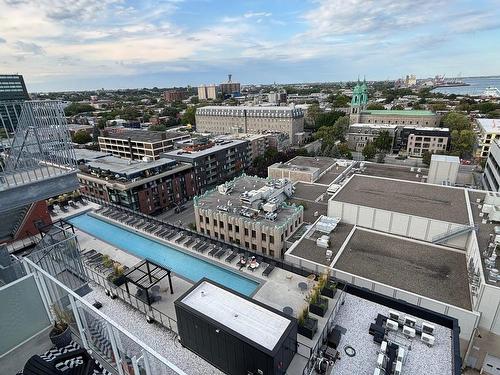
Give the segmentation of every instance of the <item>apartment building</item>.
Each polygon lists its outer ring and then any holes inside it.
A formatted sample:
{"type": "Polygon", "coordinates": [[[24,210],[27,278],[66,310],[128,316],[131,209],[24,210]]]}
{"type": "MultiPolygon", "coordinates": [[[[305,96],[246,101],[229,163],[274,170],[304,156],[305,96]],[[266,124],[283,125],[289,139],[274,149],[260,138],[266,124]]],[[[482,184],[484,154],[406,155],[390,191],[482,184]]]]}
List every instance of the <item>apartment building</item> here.
{"type": "Polygon", "coordinates": [[[196,225],[197,231],[226,242],[240,244],[246,248],[273,257],[282,258],[285,248],[285,242],[303,222],[303,206],[288,206],[283,202],[293,196],[294,188],[291,181],[284,179],[270,181],[262,178],[246,176],[241,176],[210,191],[201,196],[196,197],[194,201],[196,225]]]}
{"type": "Polygon", "coordinates": [[[500,150],[499,139],[493,139],[489,144],[489,150],[484,170],[482,177],[483,187],[487,190],[498,192],[500,191],[500,150]]]}
{"type": "Polygon", "coordinates": [[[191,164],[196,178],[196,185],[199,191],[204,191],[216,185],[241,174],[246,167],[248,167],[251,161],[248,148],[250,143],[245,140],[225,140],[213,141],[206,139],[197,139],[188,141],[181,141],[176,144],[179,149],[162,154],[161,157],[191,164]]]}
{"type": "Polygon", "coordinates": [[[139,130],[125,130],[98,137],[99,147],[102,152],[110,153],[115,156],[133,160],[137,159],[141,159],[145,157],[155,160],[160,159],[160,154],[174,149],[174,145],[176,142],[190,139],[190,135],[185,133],[171,132],[162,132],[139,130]]]}
{"type": "Polygon", "coordinates": [[[183,203],[194,196],[196,192],[195,178],[193,170],[190,164],[177,162],[173,160],[164,158],[157,160],[143,161],[136,160],[132,161],[100,153],[87,150],[80,157],[79,150],[75,150],[80,162],[78,176],[81,192],[146,214],[155,214],[183,203]]]}
{"type": "Polygon", "coordinates": [[[198,87],[198,96],[199,100],[215,100],[217,97],[217,86],[215,85],[202,85],[198,87]]]}
{"type": "Polygon", "coordinates": [[[288,134],[290,140],[292,144],[297,144],[299,141],[304,129],[304,115],[301,109],[293,107],[260,107],[238,106],[207,106],[196,109],[196,127],[197,131],[215,134],[253,133],[277,132],[288,134]]]}
{"type": "Polygon", "coordinates": [[[491,119],[479,118],[475,120],[477,126],[478,132],[478,139],[479,147],[477,148],[476,155],[478,157],[484,158],[488,157],[488,154],[493,141],[500,136],[500,119],[491,119]]]}
{"type": "Polygon", "coordinates": [[[346,136],[348,145],[350,149],[355,150],[361,152],[368,142],[372,142],[378,136],[381,131],[388,131],[392,138],[394,138],[398,125],[380,124],[361,123],[357,123],[350,125],[349,130],[346,136]]]}
{"type": "Polygon", "coordinates": [[[425,152],[433,153],[444,152],[449,149],[450,139],[450,133],[448,128],[416,127],[414,128],[404,127],[399,134],[398,143],[399,149],[405,151],[408,156],[422,157],[425,152]]]}
{"type": "Polygon", "coordinates": [[[163,93],[164,99],[167,102],[172,102],[181,101],[187,98],[187,92],[184,90],[168,90],[163,93]]]}

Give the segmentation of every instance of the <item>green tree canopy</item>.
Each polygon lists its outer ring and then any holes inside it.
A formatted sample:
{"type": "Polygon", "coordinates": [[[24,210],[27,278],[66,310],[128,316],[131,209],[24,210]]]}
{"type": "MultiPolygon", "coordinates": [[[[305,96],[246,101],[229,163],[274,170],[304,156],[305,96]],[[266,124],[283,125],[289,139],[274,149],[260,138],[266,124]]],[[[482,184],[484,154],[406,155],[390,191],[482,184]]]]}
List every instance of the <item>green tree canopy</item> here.
{"type": "Polygon", "coordinates": [[[167,129],[166,125],[162,124],[155,124],[157,125],[153,125],[149,126],[148,130],[153,131],[165,131],[167,129]]]}
{"type": "Polygon", "coordinates": [[[442,118],[442,122],[443,126],[450,129],[450,131],[456,130],[460,131],[463,130],[467,130],[471,129],[471,124],[467,116],[461,113],[455,112],[449,112],[442,118]]]}
{"type": "Polygon", "coordinates": [[[332,94],[326,99],[331,103],[333,107],[341,108],[346,107],[349,105],[350,99],[346,95],[340,94],[336,95],[332,94]]]}
{"type": "Polygon", "coordinates": [[[191,125],[195,125],[195,118],[196,108],[195,106],[191,106],[186,109],[181,119],[182,124],[186,125],[190,124],[191,125]]]}
{"type": "Polygon", "coordinates": [[[80,130],[76,132],[73,137],[73,142],[80,144],[84,144],[92,141],[92,137],[89,133],[84,130],[80,130]]]}
{"type": "Polygon", "coordinates": [[[451,132],[451,150],[453,154],[461,157],[462,158],[468,158],[472,155],[474,148],[476,140],[475,133],[471,130],[458,130],[456,129],[451,132]]]}
{"type": "Polygon", "coordinates": [[[429,166],[431,161],[431,158],[432,154],[428,151],[424,151],[422,154],[422,162],[427,166],[429,166]]]}
{"type": "Polygon", "coordinates": [[[71,104],[67,106],[64,110],[66,116],[72,116],[76,115],[80,113],[88,112],[92,112],[96,110],[95,109],[94,107],[88,104],[78,103],[71,103],[71,104]]]}
{"type": "Polygon", "coordinates": [[[370,160],[374,158],[376,156],[377,152],[377,150],[375,146],[372,142],[368,142],[365,146],[362,151],[362,154],[366,160],[370,160]]]}
{"type": "Polygon", "coordinates": [[[343,112],[337,111],[332,111],[330,112],[320,113],[316,120],[315,124],[316,128],[319,128],[323,126],[333,126],[337,120],[345,115],[343,112]]]}
{"type": "Polygon", "coordinates": [[[387,152],[391,151],[393,143],[393,139],[389,132],[390,131],[384,130],[382,131],[380,131],[380,132],[374,140],[373,143],[374,145],[378,150],[387,152]]]}
{"type": "Polygon", "coordinates": [[[367,107],[368,110],[384,110],[385,108],[382,104],[378,103],[370,103],[367,107]]]}

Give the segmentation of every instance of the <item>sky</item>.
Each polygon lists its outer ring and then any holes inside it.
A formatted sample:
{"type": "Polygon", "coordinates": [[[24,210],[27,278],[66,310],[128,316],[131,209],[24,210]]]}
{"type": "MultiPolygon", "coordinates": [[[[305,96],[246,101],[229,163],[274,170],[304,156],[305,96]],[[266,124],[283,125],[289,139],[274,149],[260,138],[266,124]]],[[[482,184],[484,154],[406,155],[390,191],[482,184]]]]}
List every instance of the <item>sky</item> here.
{"type": "Polygon", "coordinates": [[[423,78],[438,75],[457,76],[500,75],[500,0],[231,0],[0,0],[0,73],[23,74],[29,91],[59,91],[109,88],[166,87],[219,83],[225,81],[231,72],[234,80],[244,84],[346,81],[365,75],[368,80],[395,79],[411,73],[423,78]]]}

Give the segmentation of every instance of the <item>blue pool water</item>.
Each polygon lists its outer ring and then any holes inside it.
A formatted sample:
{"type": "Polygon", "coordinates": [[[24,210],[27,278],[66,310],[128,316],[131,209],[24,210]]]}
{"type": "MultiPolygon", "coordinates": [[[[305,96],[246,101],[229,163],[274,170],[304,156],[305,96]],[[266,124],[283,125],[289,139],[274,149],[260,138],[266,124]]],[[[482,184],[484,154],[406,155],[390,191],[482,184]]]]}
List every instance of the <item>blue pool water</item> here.
{"type": "Polygon", "coordinates": [[[67,220],[77,228],[90,234],[97,238],[140,258],[146,258],[160,265],[167,267],[177,274],[191,281],[196,282],[204,277],[206,277],[225,286],[243,294],[249,296],[256,290],[258,283],[248,278],[231,271],[178,250],[174,248],[149,239],[140,235],[85,214],[67,220]]]}

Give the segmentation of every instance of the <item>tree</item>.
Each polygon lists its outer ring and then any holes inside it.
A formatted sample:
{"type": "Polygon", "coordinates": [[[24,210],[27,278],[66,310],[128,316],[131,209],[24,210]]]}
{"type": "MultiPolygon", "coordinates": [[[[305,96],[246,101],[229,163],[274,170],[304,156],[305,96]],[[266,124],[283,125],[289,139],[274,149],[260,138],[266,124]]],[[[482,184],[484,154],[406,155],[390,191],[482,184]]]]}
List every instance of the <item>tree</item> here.
{"type": "Polygon", "coordinates": [[[91,135],[84,130],[80,130],[76,132],[73,137],[73,142],[80,144],[84,144],[92,141],[92,139],[91,135]]]}
{"type": "Polygon", "coordinates": [[[498,108],[500,108],[500,106],[490,102],[485,102],[478,104],[477,107],[480,112],[484,114],[494,111],[498,108]]]}
{"type": "Polygon", "coordinates": [[[347,116],[343,116],[338,118],[335,122],[334,126],[335,130],[334,135],[337,140],[341,140],[343,143],[345,140],[345,136],[349,128],[350,122],[350,118],[347,116]]]}
{"type": "Polygon", "coordinates": [[[66,116],[72,116],[76,115],[80,113],[88,112],[92,112],[96,109],[94,107],[88,104],[80,103],[71,103],[71,104],[67,106],[64,110],[66,116]]]}
{"type": "Polygon", "coordinates": [[[163,124],[155,124],[157,125],[153,125],[149,126],[148,130],[153,131],[164,131],[166,130],[166,126],[163,124]]]}
{"type": "Polygon", "coordinates": [[[377,163],[384,163],[385,161],[385,157],[387,155],[383,152],[379,152],[377,155],[377,163]]]}
{"type": "Polygon", "coordinates": [[[333,126],[337,120],[345,115],[343,112],[337,111],[332,111],[330,112],[322,113],[318,115],[316,120],[315,123],[316,128],[319,128],[323,126],[333,126]]]}
{"type": "Polygon", "coordinates": [[[186,109],[181,119],[182,124],[187,125],[195,125],[195,118],[196,108],[195,106],[191,106],[186,109]]]}
{"type": "Polygon", "coordinates": [[[385,151],[387,152],[391,151],[393,143],[393,139],[388,130],[382,130],[377,136],[374,140],[373,143],[376,148],[381,151],[385,151]]]}
{"type": "Polygon", "coordinates": [[[390,109],[395,110],[404,110],[404,107],[400,104],[394,106],[390,109]]]}
{"type": "Polygon", "coordinates": [[[338,145],[338,148],[341,155],[341,157],[352,160],[353,158],[351,151],[350,151],[347,143],[342,143],[338,145]]]}
{"type": "Polygon", "coordinates": [[[367,107],[368,110],[384,110],[385,108],[382,104],[376,103],[370,103],[367,107]]]}
{"type": "Polygon", "coordinates": [[[422,154],[422,162],[427,166],[429,166],[431,161],[431,158],[432,154],[428,151],[424,151],[422,154]]]}
{"type": "Polygon", "coordinates": [[[333,94],[329,96],[327,100],[331,103],[333,107],[340,108],[346,107],[349,105],[349,101],[350,101],[348,97],[342,94],[334,95],[333,94]]]}
{"type": "Polygon", "coordinates": [[[307,124],[311,127],[315,127],[316,122],[318,118],[321,113],[321,110],[319,106],[319,103],[315,102],[311,104],[310,104],[307,110],[306,120],[307,124]]]}
{"type": "Polygon", "coordinates": [[[164,116],[177,117],[177,116],[179,113],[179,109],[178,109],[175,107],[167,107],[163,109],[161,113],[161,116],[164,116]]]}
{"type": "Polygon", "coordinates": [[[363,157],[367,160],[371,160],[372,159],[376,156],[377,152],[377,150],[375,146],[372,142],[368,142],[363,149],[362,152],[363,157]]]}
{"type": "Polygon", "coordinates": [[[451,149],[452,153],[463,158],[469,158],[472,154],[476,140],[475,133],[471,130],[462,130],[460,131],[456,129],[451,132],[451,149]]]}
{"type": "Polygon", "coordinates": [[[455,112],[449,112],[442,118],[442,122],[443,126],[450,129],[450,131],[457,130],[459,131],[471,129],[471,124],[467,116],[461,113],[455,112]]]}

